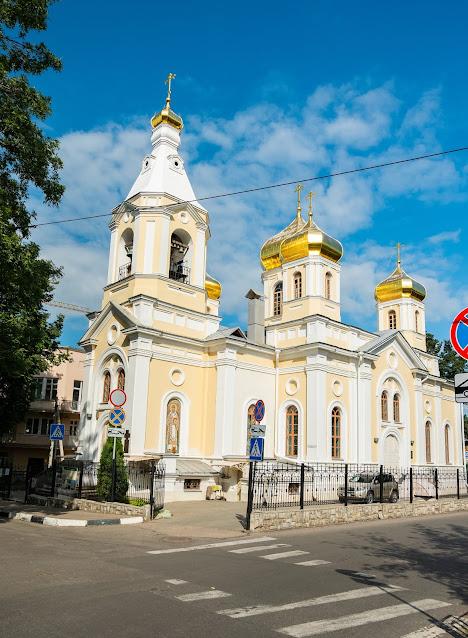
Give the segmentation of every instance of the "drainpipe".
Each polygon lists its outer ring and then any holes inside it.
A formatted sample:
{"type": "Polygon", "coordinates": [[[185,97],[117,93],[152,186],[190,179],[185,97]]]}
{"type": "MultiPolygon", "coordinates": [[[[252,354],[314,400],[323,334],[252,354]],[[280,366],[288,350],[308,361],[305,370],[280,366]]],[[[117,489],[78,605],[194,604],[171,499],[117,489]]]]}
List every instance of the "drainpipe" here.
{"type": "Polygon", "coordinates": [[[275,402],[274,425],[274,454],[277,458],[278,454],[278,439],[279,439],[277,430],[278,426],[278,401],[279,379],[279,350],[275,348],[275,402]]]}

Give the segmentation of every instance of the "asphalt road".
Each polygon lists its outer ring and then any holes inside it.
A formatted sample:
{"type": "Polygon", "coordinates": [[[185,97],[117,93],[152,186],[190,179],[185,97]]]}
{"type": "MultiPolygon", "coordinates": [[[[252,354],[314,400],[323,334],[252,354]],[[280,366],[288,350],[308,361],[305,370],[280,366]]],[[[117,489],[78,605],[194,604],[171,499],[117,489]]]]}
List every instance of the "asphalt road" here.
{"type": "Polygon", "coordinates": [[[320,529],[237,536],[231,540],[164,536],[165,529],[159,522],[132,526],[105,526],[98,528],[54,528],[18,521],[0,522],[0,636],[43,638],[86,636],[105,638],[183,637],[198,638],[224,637],[323,636],[397,638],[414,634],[418,638],[441,635],[462,635],[453,630],[438,629],[437,622],[468,612],[468,516],[461,514],[356,524],[320,529]],[[207,544],[217,546],[197,548],[207,544]]]}

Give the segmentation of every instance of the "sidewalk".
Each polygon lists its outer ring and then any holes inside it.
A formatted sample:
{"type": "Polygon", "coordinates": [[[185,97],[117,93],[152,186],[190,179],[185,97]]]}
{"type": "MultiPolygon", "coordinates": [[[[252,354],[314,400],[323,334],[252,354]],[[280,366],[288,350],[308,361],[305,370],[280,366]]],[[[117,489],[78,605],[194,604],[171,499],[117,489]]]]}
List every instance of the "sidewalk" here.
{"type": "Polygon", "coordinates": [[[106,514],[104,519],[102,514],[93,512],[77,510],[71,510],[35,505],[24,504],[19,502],[0,499],[0,519],[6,520],[11,519],[24,520],[30,522],[41,523],[45,525],[49,525],[66,527],[75,526],[84,527],[82,526],[119,524],[142,523],[143,517],[122,517],[116,514],[106,514]]]}
{"type": "Polygon", "coordinates": [[[245,534],[245,525],[246,503],[242,502],[233,502],[210,500],[202,501],[181,501],[165,504],[165,508],[173,514],[173,518],[154,520],[152,524],[157,526],[157,532],[163,534],[167,532],[167,536],[203,538],[227,538],[245,534]]]}

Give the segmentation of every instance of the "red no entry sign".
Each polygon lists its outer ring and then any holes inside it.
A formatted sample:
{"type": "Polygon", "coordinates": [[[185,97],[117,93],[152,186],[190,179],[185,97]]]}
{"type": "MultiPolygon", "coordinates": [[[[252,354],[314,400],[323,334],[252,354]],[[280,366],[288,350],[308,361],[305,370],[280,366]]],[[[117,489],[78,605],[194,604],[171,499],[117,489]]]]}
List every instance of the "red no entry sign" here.
{"type": "Polygon", "coordinates": [[[460,356],[468,360],[468,308],[466,308],[459,313],[452,323],[450,336],[453,347],[460,356]]]}

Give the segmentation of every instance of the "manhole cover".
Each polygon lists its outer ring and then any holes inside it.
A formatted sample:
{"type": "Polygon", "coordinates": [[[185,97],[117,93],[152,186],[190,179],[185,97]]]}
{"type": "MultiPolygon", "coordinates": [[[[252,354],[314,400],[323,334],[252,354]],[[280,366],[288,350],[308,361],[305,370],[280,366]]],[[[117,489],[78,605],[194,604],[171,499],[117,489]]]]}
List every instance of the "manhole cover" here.
{"type": "Polygon", "coordinates": [[[173,536],[175,537],[163,537],[161,540],[164,542],[174,543],[175,542],[191,542],[193,539],[190,537],[179,537],[173,536]]]}

